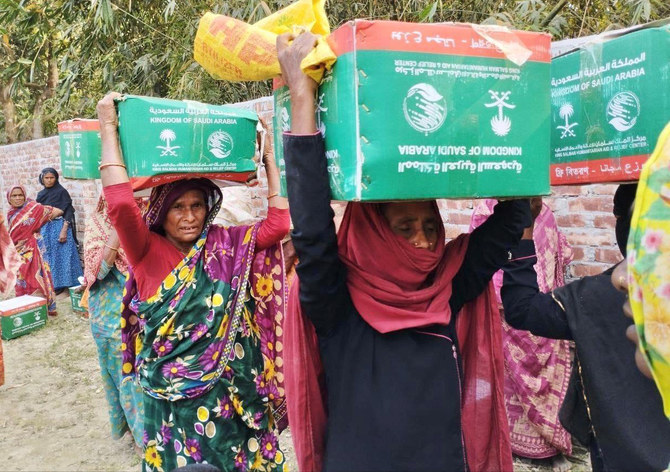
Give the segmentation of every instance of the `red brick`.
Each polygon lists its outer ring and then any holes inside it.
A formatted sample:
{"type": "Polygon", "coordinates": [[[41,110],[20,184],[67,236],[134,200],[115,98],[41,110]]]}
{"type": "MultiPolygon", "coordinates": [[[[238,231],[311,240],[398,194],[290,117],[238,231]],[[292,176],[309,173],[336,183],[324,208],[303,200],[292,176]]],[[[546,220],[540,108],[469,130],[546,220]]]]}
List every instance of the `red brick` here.
{"type": "Polygon", "coordinates": [[[565,196],[572,195],[570,196],[586,195],[590,187],[582,185],[568,185],[564,186],[552,186],[552,193],[557,194],[561,194],[559,195],[565,196]]]}
{"type": "Polygon", "coordinates": [[[567,214],[555,214],[555,218],[557,223],[559,227],[578,228],[585,228],[589,225],[587,219],[589,214],[581,214],[569,213],[567,214]]]}
{"type": "Polygon", "coordinates": [[[592,264],[574,263],[569,266],[569,273],[572,278],[580,278],[586,276],[590,276],[597,275],[603,272],[612,265],[610,264],[592,264]]]}
{"type": "Polygon", "coordinates": [[[613,265],[621,261],[623,258],[618,247],[614,248],[595,248],[595,260],[598,262],[606,263],[610,265],[613,265]]]}
{"type": "Polygon", "coordinates": [[[594,212],[600,212],[611,213],[613,207],[612,198],[604,196],[583,196],[578,198],[570,200],[568,204],[568,210],[573,213],[594,212]]]}
{"type": "Polygon", "coordinates": [[[587,231],[582,230],[576,231],[564,231],[569,242],[573,246],[611,246],[615,241],[614,234],[611,234],[602,230],[594,230],[587,231]]]}
{"type": "Polygon", "coordinates": [[[593,221],[594,227],[599,228],[609,229],[613,230],[615,225],[616,219],[613,214],[608,215],[595,215],[593,221]]]}
{"type": "Polygon", "coordinates": [[[585,256],[583,247],[572,247],[573,257],[572,261],[579,261],[583,260],[585,256]]]}

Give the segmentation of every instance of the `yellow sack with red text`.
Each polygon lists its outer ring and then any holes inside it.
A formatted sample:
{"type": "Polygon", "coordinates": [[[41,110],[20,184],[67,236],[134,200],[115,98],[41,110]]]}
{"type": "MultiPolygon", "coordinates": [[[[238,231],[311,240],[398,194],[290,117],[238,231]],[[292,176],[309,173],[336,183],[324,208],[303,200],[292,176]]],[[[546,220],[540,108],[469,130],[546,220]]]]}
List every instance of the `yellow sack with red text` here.
{"type": "Polygon", "coordinates": [[[628,245],[629,297],[640,342],[640,349],[644,354],[664,402],[665,415],[670,419],[670,122],[661,134],[654,152],[643,167],[637,189],[628,245]]]}
{"type": "Polygon", "coordinates": [[[281,75],[276,48],[276,39],[278,35],[289,32],[297,34],[306,30],[320,36],[316,47],[301,63],[304,72],[319,83],[326,69],[330,68],[337,58],[324,39],[330,29],[324,6],[325,0],[299,0],[252,25],[231,17],[207,13],[201,18],[194,44],[194,59],[215,78],[230,81],[253,81],[266,80],[281,75]]]}

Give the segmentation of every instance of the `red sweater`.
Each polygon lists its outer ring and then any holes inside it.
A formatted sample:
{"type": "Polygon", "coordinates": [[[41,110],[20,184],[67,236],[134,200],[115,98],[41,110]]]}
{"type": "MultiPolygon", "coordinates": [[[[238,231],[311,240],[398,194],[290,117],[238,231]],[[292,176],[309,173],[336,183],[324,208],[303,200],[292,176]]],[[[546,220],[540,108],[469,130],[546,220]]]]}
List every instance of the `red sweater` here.
{"type": "MultiPolygon", "coordinates": [[[[131,183],[122,183],[104,187],[104,193],[108,206],[108,214],[111,221],[118,234],[119,239],[134,273],[141,300],[145,300],[154,294],[162,282],[183,258],[183,254],[164,237],[149,230],[134,199],[131,183]]],[[[260,250],[268,248],[280,240],[288,233],[290,225],[289,209],[278,209],[270,206],[267,218],[262,223],[257,236],[256,249],[260,250]]]]}

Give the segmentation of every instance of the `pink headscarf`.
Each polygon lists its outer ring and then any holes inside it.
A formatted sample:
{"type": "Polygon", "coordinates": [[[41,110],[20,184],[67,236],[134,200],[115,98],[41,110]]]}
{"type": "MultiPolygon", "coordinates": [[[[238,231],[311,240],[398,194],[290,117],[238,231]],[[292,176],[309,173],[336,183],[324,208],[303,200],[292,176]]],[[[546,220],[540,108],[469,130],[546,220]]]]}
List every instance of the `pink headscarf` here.
{"type": "MultiPolygon", "coordinates": [[[[393,234],[378,204],[348,203],[338,235],[339,256],[348,269],[347,284],[352,300],[359,314],[376,330],[383,333],[435,324],[447,325],[451,319],[450,300],[452,280],[462,264],[469,240],[468,235],[463,235],[446,245],[438,245],[435,251],[414,248],[403,238],[393,234]]],[[[501,324],[492,289],[490,285],[478,298],[464,306],[455,324],[462,354],[464,373],[462,426],[469,469],[475,471],[512,471],[512,460],[503,393],[503,369],[501,351],[501,324]],[[485,383],[490,386],[491,395],[477,395],[477,387],[485,383]]],[[[325,445],[325,427],[327,419],[323,373],[314,326],[302,315],[298,296],[299,284],[297,280],[291,291],[285,329],[285,373],[289,420],[300,469],[317,472],[321,470],[325,445]]],[[[444,241],[444,228],[440,225],[439,241],[444,241]]],[[[437,205],[433,203],[434,212],[439,215],[437,205]]]]}

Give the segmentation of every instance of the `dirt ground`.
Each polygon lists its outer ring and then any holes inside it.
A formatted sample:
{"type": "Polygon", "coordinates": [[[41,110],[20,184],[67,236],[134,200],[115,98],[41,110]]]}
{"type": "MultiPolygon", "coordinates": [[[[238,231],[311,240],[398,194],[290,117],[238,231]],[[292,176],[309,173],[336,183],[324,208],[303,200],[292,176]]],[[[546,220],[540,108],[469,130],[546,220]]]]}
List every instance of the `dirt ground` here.
{"type": "MultiPolygon", "coordinates": [[[[0,471],[69,472],[125,471],[136,472],[141,471],[141,461],[134,451],[131,440],[125,438],[115,441],[111,439],[106,401],[100,376],[95,345],[90,332],[88,321],[70,310],[69,298],[63,297],[58,300],[59,317],[49,320],[47,326],[26,336],[3,342],[6,384],[0,388],[0,471]]],[[[588,455],[582,448],[576,448],[576,455],[571,459],[574,472],[590,471],[588,455]]],[[[525,472],[549,472],[551,467],[517,459],[514,470],[525,472]]],[[[297,471],[289,431],[281,435],[280,440],[292,471],[297,471]]]]}

